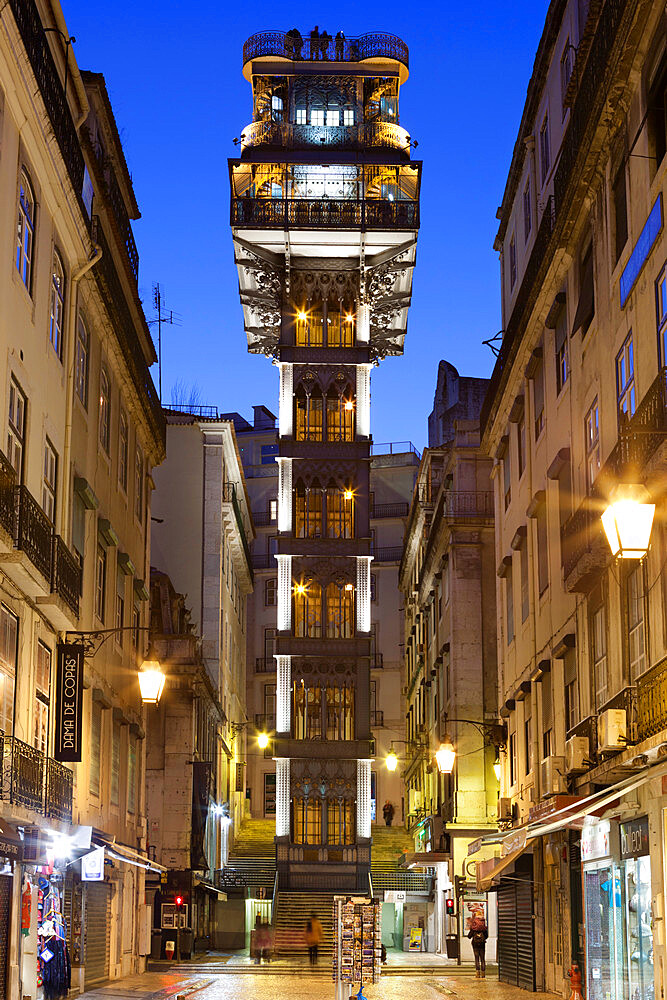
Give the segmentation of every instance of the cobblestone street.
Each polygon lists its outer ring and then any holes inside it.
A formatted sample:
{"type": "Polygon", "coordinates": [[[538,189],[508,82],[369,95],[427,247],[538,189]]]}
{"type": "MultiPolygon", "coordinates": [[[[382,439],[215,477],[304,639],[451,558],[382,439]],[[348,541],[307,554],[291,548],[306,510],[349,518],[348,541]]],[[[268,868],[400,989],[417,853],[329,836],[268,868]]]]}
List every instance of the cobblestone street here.
{"type": "MultiPolygon", "coordinates": [[[[334,1000],[334,985],[322,976],[312,976],[304,971],[300,974],[288,975],[245,973],[217,975],[196,974],[152,973],[125,979],[83,994],[82,1000],[173,1000],[179,997],[192,997],[203,1000],[300,1000],[334,1000]]],[[[440,997],[450,997],[454,1000],[526,1000],[526,991],[499,983],[495,976],[481,981],[470,975],[456,976],[400,976],[387,974],[379,985],[364,987],[364,995],[370,1000],[389,998],[393,1000],[436,1000],[440,997]]]]}

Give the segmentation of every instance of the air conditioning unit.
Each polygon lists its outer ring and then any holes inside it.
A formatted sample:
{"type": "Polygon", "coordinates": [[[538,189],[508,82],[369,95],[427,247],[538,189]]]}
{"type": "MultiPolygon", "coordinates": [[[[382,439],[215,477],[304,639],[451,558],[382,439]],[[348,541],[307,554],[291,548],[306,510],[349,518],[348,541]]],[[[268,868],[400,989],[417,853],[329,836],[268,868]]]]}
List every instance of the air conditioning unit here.
{"type": "Polygon", "coordinates": [[[573,773],[581,773],[587,770],[590,763],[590,755],[589,740],[587,736],[575,736],[568,739],[565,746],[566,754],[566,771],[568,774],[573,773]]]}
{"type": "Polygon", "coordinates": [[[560,794],[566,790],[565,779],[565,768],[566,762],[564,757],[552,755],[544,759],[541,764],[541,794],[543,798],[550,797],[560,794]]]}
{"type": "Polygon", "coordinates": [[[409,813],[416,814],[421,807],[422,803],[422,791],[410,788],[409,791],[409,813]]]}
{"type": "Polygon", "coordinates": [[[599,714],[598,720],[598,747],[601,753],[624,750],[628,743],[627,736],[627,728],[626,711],[622,709],[609,709],[599,714]]]}
{"type": "Polygon", "coordinates": [[[508,822],[513,820],[513,810],[511,798],[501,797],[498,799],[497,810],[497,817],[499,822],[508,822]]]}

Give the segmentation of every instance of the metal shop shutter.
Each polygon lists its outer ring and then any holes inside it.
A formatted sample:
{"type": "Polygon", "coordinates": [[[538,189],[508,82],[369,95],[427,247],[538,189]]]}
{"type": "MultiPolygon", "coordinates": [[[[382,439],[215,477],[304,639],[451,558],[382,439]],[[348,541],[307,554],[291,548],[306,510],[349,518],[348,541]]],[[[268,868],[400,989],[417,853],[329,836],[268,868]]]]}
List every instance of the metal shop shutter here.
{"type": "Polygon", "coordinates": [[[10,922],[10,904],[13,879],[8,876],[0,876],[0,1000],[9,1000],[8,985],[8,969],[10,922]]]}
{"type": "Polygon", "coordinates": [[[516,905],[518,987],[535,992],[535,971],[532,881],[519,879],[515,883],[516,905]]]}
{"type": "Polygon", "coordinates": [[[497,894],[498,944],[498,959],[499,981],[516,986],[518,982],[517,928],[516,893],[514,883],[510,880],[501,878],[500,884],[497,894]]]}
{"type": "Polygon", "coordinates": [[[85,941],[84,945],[85,985],[86,989],[109,978],[109,934],[110,886],[105,883],[87,883],[85,889],[85,941]]]}

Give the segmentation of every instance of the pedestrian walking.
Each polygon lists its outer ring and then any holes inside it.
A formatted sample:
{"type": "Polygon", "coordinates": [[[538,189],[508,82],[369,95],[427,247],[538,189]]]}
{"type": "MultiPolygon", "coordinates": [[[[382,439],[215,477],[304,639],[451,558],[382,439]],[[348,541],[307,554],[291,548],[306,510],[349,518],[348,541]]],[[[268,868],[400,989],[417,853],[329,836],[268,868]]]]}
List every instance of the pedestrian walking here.
{"type": "Polygon", "coordinates": [[[385,823],[387,827],[391,827],[394,815],[395,810],[393,804],[387,799],[383,808],[383,816],[385,823]]]}
{"type": "Polygon", "coordinates": [[[311,912],[310,916],[306,924],[305,938],[309,953],[310,965],[316,965],[318,957],[318,949],[323,937],[323,928],[315,912],[311,912]]]}
{"type": "Polygon", "coordinates": [[[470,929],[467,936],[471,939],[475,960],[476,972],[476,978],[485,978],[485,954],[486,942],[488,938],[488,930],[485,921],[478,918],[471,922],[470,929]]]}
{"type": "Polygon", "coordinates": [[[344,55],[344,49],[345,37],[343,33],[339,30],[335,37],[335,61],[343,61],[344,55]]]}

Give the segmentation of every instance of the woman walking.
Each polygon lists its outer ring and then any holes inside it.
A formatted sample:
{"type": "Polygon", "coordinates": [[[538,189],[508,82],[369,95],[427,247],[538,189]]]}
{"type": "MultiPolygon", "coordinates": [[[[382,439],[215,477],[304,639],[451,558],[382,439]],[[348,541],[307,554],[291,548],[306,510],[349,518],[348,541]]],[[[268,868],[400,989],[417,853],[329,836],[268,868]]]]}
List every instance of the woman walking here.
{"type": "Polygon", "coordinates": [[[479,918],[477,918],[471,922],[470,929],[467,936],[471,939],[475,960],[476,972],[476,978],[485,978],[485,949],[488,936],[488,930],[485,921],[479,918]]]}
{"type": "Polygon", "coordinates": [[[318,947],[322,940],[323,934],[323,928],[315,913],[311,912],[310,917],[306,924],[305,939],[308,947],[310,964],[316,966],[318,955],[318,947]]]}

